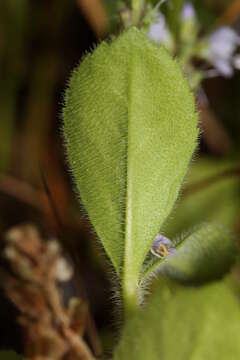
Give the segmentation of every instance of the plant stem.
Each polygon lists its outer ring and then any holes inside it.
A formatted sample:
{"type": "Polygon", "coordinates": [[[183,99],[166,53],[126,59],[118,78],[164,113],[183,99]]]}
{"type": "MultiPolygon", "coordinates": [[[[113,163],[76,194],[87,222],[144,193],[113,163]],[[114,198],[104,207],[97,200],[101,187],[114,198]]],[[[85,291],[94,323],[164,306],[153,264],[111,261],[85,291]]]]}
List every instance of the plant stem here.
{"type": "Polygon", "coordinates": [[[139,24],[141,17],[144,6],[145,0],[132,0],[132,8],[133,20],[133,24],[137,26],[139,24]]]}
{"type": "Polygon", "coordinates": [[[124,310],[124,320],[128,319],[136,311],[138,304],[138,279],[133,275],[131,271],[126,271],[126,267],[125,270],[123,274],[122,285],[122,291],[124,310]]]}

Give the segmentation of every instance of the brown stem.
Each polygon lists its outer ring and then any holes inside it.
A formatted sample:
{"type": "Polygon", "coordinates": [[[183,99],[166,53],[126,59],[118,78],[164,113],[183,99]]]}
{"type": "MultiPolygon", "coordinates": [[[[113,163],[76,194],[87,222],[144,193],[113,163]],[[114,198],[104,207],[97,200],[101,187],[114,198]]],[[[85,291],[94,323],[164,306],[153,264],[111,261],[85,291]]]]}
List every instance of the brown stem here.
{"type": "Polygon", "coordinates": [[[221,17],[219,21],[220,24],[232,24],[239,18],[240,14],[240,0],[236,0],[232,2],[231,3],[227,8],[221,17]]]}
{"type": "Polygon", "coordinates": [[[71,345],[74,350],[81,360],[92,360],[94,359],[89,349],[81,338],[74,333],[70,328],[66,327],[63,326],[62,330],[65,337],[71,345]]]}
{"type": "Polygon", "coordinates": [[[108,23],[105,9],[104,8],[103,1],[99,0],[77,0],[77,3],[79,7],[83,12],[87,18],[98,38],[102,38],[107,32],[108,28],[108,23]]]}

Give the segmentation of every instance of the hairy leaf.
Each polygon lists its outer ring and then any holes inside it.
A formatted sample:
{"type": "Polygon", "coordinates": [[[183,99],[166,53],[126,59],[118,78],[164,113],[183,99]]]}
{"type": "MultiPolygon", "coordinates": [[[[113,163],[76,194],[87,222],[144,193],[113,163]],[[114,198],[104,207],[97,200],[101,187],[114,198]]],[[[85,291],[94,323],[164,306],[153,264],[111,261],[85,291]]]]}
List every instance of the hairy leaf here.
{"type": "Polygon", "coordinates": [[[198,132],[197,125],[197,116],[194,109],[194,99],[177,63],[170,57],[164,49],[156,47],[144,34],[135,28],[131,28],[110,43],[102,42],[92,54],[88,55],[74,72],[66,96],[64,115],[64,130],[69,160],[82,202],[99,237],[117,272],[123,271],[130,283],[136,284],[142,264],[154,238],[170,211],[177,197],[179,189],[188,167],[195,146],[198,132]]]}
{"type": "Polygon", "coordinates": [[[218,282],[207,286],[194,288],[177,286],[170,286],[166,284],[158,288],[151,301],[145,308],[128,322],[123,332],[122,338],[115,352],[114,360],[123,360],[128,359],[135,360],[199,360],[208,359],[215,360],[238,359],[240,356],[240,344],[239,340],[240,326],[240,310],[238,301],[227,286],[222,282],[218,282]]]}
{"type": "Polygon", "coordinates": [[[215,280],[223,276],[231,267],[236,257],[236,248],[233,236],[230,232],[226,230],[224,226],[217,224],[203,224],[197,228],[194,232],[185,236],[180,240],[176,242],[176,249],[174,253],[162,258],[152,257],[146,265],[143,277],[145,279],[157,273],[165,274],[170,277],[183,282],[197,283],[202,282],[215,280]]]}

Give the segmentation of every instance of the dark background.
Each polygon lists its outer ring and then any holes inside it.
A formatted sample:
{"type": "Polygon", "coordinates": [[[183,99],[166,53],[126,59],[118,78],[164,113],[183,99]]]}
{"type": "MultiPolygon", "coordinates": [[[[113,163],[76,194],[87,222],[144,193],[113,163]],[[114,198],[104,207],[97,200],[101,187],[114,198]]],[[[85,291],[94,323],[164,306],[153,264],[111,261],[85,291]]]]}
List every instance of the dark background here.
{"type": "MultiPolygon", "coordinates": [[[[66,160],[61,129],[61,114],[65,89],[72,70],[79,62],[83,55],[93,47],[100,39],[108,36],[111,26],[113,32],[118,30],[117,22],[116,1],[106,1],[105,11],[100,1],[48,0],[2,0],[0,4],[0,235],[2,247],[5,232],[11,227],[24,223],[34,223],[46,238],[58,237],[75,267],[78,294],[85,297],[90,305],[94,321],[106,346],[112,341],[113,323],[111,293],[107,262],[95,240],[86,217],[82,215],[66,160]]],[[[175,210],[175,220],[171,219],[165,231],[173,236],[201,221],[210,219],[219,220],[232,228],[238,237],[240,232],[239,205],[239,184],[240,110],[240,71],[230,80],[220,78],[204,81],[204,88],[209,99],[209,107],[201,111],[201,121],[204,130],[193,166],[193,170],[185,186],[191,187],[191,183],[200,182],[205,176],[207,180],[219,172],[219,180],[210,181],[196,193],[179,203],[179,210],[175,210]],[[223,175],[226,168],[234,170],[230,175],[223,175]]],[[[228,24],[239,28],[240,6],[238,1],[205,1],[195,1],[204,32],[210,31],[217,24],[228,24]]],[[[12,348],[22,352],[22,335],[15,321],[16,311],[1,291],[0,302],[0,349],[12,348]]]]}

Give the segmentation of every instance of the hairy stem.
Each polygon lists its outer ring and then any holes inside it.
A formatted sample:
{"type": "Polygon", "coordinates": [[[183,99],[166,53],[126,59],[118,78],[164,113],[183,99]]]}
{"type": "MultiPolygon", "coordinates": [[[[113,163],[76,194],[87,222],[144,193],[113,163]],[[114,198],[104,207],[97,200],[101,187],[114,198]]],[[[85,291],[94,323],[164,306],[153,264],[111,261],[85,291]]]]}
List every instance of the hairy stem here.
{"type": "Polygon", "coordinates": [[[128,319],[136,310],[138,305],[138,279],[130,272],[125,270],[123,275],[122,286],[123,305],[124,307],[124,320],[128,319]]]}

